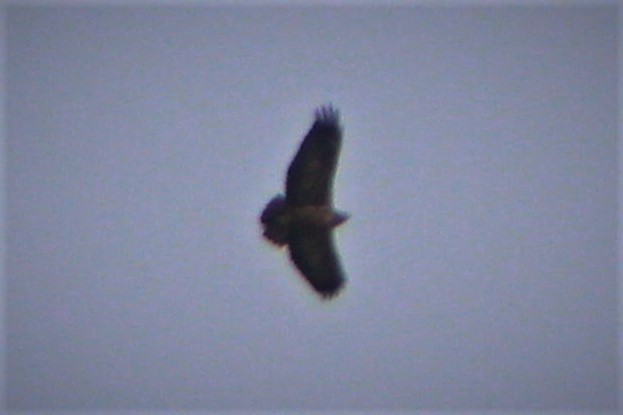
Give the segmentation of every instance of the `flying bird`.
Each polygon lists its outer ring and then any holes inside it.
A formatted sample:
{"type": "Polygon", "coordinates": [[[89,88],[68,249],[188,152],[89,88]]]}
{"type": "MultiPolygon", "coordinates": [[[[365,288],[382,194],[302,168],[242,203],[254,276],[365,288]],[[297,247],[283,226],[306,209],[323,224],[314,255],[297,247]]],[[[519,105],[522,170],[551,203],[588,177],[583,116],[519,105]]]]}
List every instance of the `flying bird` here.
{"type": "Polygon", "coordinates": [[[346,282],[334,242],[333,229],[346,221],[350,217],[347,213],[338,211],[333,208],[332,188],[341,145],[342,133],[338,111],[329,105],[316,109],[314,122],[301,144],[287,171],[285,189],[285,195],[279,194],[272,198],[265,207],[260,217],[264,237],[278,247],[287,247],[291,259],[304,278],[322,298],[330,298],[336,295],[346,282]]]}

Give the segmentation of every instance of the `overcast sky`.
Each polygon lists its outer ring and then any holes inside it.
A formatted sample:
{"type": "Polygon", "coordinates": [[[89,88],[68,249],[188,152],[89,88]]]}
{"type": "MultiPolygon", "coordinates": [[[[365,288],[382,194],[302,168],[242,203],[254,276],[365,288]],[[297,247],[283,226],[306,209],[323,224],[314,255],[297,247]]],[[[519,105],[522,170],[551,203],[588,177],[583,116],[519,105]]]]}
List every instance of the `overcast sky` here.
{"type": "Polygon", "coordinates": [[[7,12],[7,355],[7,400],[10,409],[125,409],[180,408],[211,409],[615,409],[617,396],[616,153],[616,11],[613,7],[315,8],[12,8],[7,12]],[[341,111],[345,134],[335,191],[337,207],[353,215],[336,236],[348,281],[344,292],[332,302],[321,302],[299,277],[285,254],[263,241],[257,219],[265,203],[282,188],[285,170],[319,105],[331,102],[341,111]]]}

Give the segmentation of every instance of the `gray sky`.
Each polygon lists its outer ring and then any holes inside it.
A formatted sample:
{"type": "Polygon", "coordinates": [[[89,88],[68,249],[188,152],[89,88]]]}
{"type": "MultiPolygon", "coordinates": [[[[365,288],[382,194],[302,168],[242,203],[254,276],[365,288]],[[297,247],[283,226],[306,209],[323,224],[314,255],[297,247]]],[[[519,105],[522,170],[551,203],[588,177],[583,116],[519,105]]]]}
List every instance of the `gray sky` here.
{"type": "Polygon", "coordinates": [[[239,409],[615,409],[617,360],[616,189],[616,11],[613,7],[535,8],[470,7],[460,8],[13,8],[8,9],[7,78],[7,402],[11,409],[160,408],[239,409]],[[314,108],[329,101],[341,109],[346,134],[336,185],[336,205],[353,214],[336,239],[350,281],[341,296],[331,303],[321,303],[300,279],[285,255],[262,241],[257,218],[264,204],[281,189],[286,167],[311,122],[314,108]]]}

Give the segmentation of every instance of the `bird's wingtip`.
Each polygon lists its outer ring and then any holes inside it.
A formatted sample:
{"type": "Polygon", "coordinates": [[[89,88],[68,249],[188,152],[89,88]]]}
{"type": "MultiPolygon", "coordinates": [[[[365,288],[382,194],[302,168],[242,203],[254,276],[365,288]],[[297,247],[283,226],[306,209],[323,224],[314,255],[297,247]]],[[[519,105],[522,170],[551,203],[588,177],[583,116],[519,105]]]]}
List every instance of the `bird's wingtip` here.
{"type": "Polygon", "coordinates": [[[330,103],[329,104],[325,104],[321,106],[316,109],[315,114],[316,121],[325,124],[333,124],[331,125],[339,124],[340,119],[340,115],[339,110],[330,103]]]}

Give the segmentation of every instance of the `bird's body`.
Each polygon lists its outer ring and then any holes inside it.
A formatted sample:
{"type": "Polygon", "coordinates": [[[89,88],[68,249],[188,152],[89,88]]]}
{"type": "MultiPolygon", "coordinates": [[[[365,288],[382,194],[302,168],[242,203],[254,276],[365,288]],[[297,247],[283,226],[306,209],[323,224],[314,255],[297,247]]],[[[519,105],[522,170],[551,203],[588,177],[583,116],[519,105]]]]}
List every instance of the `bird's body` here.
{"type": "Polygon", "coordinates": [[[280,194],[274,197],[265,207],[260,218],[264,230],[263,234],[270,241],[280,247],[288,246],[291,259],[311,286],[323,297],[331,297],[337,293],[346,281],[333,244],[333,229],[347,220],[349,216],[332,208],[332,186],[341,144],[342,132],[337,111],[330,107],[322,107],[317,110],[314,123],[304,139],[287,172],[285,196],[280,194]]]}
{"type": "Polygon", "coordinates": [[[330,206],[322,205],[290,206],[282,195],[277,195],[271,201],[264,210],[261,217],[261,221],[265,228],[264,232],[264,236],[276,245],[282,246],[287,244],[289,230],[291,227],[304,226],[310,226],[323,227],[331,229],[341,224],[347,220],[349,216],[347,213],[334,210],[330,206]]]}

